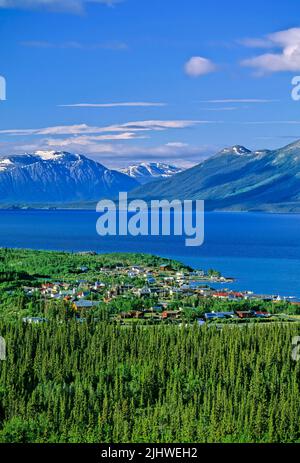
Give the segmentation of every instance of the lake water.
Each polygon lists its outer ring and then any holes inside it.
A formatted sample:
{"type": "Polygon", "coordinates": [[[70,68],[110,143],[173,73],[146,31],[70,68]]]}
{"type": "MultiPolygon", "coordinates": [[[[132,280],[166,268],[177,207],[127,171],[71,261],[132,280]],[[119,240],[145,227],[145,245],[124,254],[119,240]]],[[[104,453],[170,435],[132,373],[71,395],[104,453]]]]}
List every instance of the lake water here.
{"type": "Polygon", "coordinates": [[[198,269],[214,268],[221,271],[223,275],[237,278],[234,283],[226,286],[234,289],[249,290],[262,294],[278,294],[282,296],[292,296],[300,300],[300,214],[227,213],[205,213],[205,243],[200,247],[186,247],[182,237],[99,237],[96,232],[96,221],[98,216],[94,211],[56,210],[11,211],[0,210],[0,247],[10,247],[74,251],[85,250],[93,250],[99,252],[146,252],[177,259],[198,269]]]}

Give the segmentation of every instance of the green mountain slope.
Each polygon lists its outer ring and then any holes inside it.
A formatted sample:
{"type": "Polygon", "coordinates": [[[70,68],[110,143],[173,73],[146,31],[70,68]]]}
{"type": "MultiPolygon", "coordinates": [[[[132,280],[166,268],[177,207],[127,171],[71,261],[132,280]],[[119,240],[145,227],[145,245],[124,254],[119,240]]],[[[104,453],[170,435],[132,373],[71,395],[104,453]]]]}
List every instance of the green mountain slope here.
{"type": "Polygon", "coordinates": [[[222,150],[218,154],[191,168],[170,178],[158,183],[141,186],[131,192],[131,197],[142,198],[146,200],[163,198],[170,199],[201,199],[205,200],[207,210],[247,210],[286,211],[300,211],[300,140],[283,148],[271,151],[267,150],[252,152],[241,146],[236,146],[222,150]]]}

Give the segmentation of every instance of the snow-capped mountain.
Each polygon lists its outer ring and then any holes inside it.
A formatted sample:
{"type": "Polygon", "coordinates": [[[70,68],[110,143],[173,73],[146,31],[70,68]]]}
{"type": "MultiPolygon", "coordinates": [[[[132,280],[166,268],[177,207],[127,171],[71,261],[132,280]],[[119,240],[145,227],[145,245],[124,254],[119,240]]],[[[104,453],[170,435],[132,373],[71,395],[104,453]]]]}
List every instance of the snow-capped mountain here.
{"type": "Polygon", "coordinates": [[[230,154],[235,155],[251,155],[252,153],[251,151],[243,146],[239,145],[233,145],[235,146],[225,148],[218,153],[218,155],[222,154],[226,155],[230,154]]]}
{"type": "Polygon", "coordinates": [[[119,171],[127,175],[132,178],[136,179],[139,183],[143,184],[147,183],[151,181],[170,177],[184,170],[182,168],[167,164],[163,163],[155,162],[150,163],[143,163],[135,165],[132,165],[119,171]]]}
{"type": "Polygon", "coordinates": [[[163,180],[152,185],[140,186],[131,193],[132,197],[149,200],[153,198],[158,199],[172,199],[176,198],[187,199],[200,199],[205,200],[205,210],[241,210],[245,211],[256,210],[287,212],[300,212],[300,140],[276,150],[269,150],[265,149],[253,151],[239,145],[227,148],[197,165],[171,178],[163,180]]]}
{"type": "Polygon", "coordinates": [[[65,152],[49,151],[37,151],[32,154],[14,155],[0,158],[0,202],[4,203],[17,202],[28,202],[32,203],[47,202],[64,202],[98,200],[102,198],[111,198],[118,195],[118,191],[129,191],[139,184],[135,180],[120,172],[106,168],[101,164],[82,155],[65,152]]]}

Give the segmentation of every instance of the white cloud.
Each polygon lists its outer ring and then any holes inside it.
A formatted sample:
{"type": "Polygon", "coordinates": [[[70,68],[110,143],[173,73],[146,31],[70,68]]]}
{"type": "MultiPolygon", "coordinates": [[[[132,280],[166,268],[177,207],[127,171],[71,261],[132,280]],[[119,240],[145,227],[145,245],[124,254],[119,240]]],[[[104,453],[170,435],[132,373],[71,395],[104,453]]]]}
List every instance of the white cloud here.
{"type": "Polygon", "coordinates": [[[281,31],[268,35],[265,39],[265,44],[268,48],[272,47],[280,50],[277,52],[262,54],[242,61],[241,64],[244,66],[255,68],[259,74],[287,71],[300,71],[300,28],[292,28],[290,29],[281,31]]]}
{"type": "Polygon", "coordinates": [[[300,120],[278,120],[268,121],[264,120],[266,121],[256,121],[242,122],[242,124],[251,125],[270,125],[277,124],[284,125],[282,124],[289,125],[298,125],[300,124],[300,120]]]}
{"type": "Polygon", "coordinates": [[[97,43],[86,43],[75,41],[58,42],[40,41],[25,41],[20,44],[25,47],[36,48],[53,49],[61,49],[86,50],[97,50],[101,49],[104,50],[108,50],[123,51],[128,49],[128,45],[125,42],[113,41],[97,43]]]}
{"type": "Polygon", "coordinates": [[[263,39],[257,38],[247,38],[239,40],[238,39],[238,43],[247,47],[252,48],[264,48],[264,49],[268,48],[272,48],[273,46],[272,42],[267,38],[263,39]]]}
{"type": "Polygon", "coordinates": [[[166,106],[166,103],[143,102],[142,102],[121,102],[117,103],[85,103],[67,104],[58,105],[61,107],[66,107],[95,108],[99,108],[97,107],[104,108],[125,107],[159,107],[166,106]]]}
{"type": "Polygon", "coordinates": [[[73,137],[58,139],[60,138],[47,139],[46,141],[49,146],[61,147],[74,146],[72,145],[86,146],[89,144],[96,142],[109,141],[114,141],[138,139],[144,139],[148,137],[144,136],[138,136],[134,133],[128,132],[123,133],[119,134],[92,135],[94,136],[87,135],[79,136],[71,136],[73,137]]]}
{"type": "Polygon", "coordinates": [[[219,123],[222,121],[173,120],[147,120],[143,121],[137,121],[101,127],[84,124],[48,127],[42,128],[20,129],[5,129],[0,130],[0,134],[14,136],[30,136],[37,135],[35,136],[56,135],[79,135],[90,134],[122,132],[158,131],[173,129],[182,129],[194,126],[200,124],[206,124],[219,123]]]}
{"type": "Polygon", "coordinates": [[[213,72],[217,69],[215,64],[210,60],[206,58],[197,56],[190,58],[185,64],[185,70],[186,74],[192,77],[197,77],[213,72]]]}
{"type": "Polygon", "coordinates": [[[229,107],[213,107],[199,108],[200,110],[207,111],[234,111],[239,109],[241,108],[235,107],[231,107],[227,106],[229,107]]]}
{"type": "Polygon", "coordinates": [[[179,141],[170,141],[165,144],[150,146],[151,140],[147,141],[147,146],[136,143],[140,139],[146,139],[151,132],[173,130],[195,127],[199,124],[205,124],[220,123],[220,121],[173,120],[147,120],[129,122],[107,126],[91,126],[84,124],[25,129],[5,129],[0,130],[1,139],[0,144],[0,152],[5,155],[9,153],[19,154],[41,150],[63,150],[80,153],[95,159],[109,166],[122,166],[145,161],[164,161],[181,165],[189,165],[200,162],[204,158],[217,151],[217,147],[213,147],[201,145],[197,146],[179,141]]]}
{"type": "Polygon", "coordinates": [[[13,8],[20,9],[46,9],[51,11],[64,12],[68,12],[77,14],[83,12],[85,8],[85,4],[92,3],[104,4],[110,6],[120,2],[122,0],[0,0],[0,8],[13,9],[13,8]]]}
{"type": "Polygon", "coordinates": [[[188,144],[187,143],[179,142],[169,142],[165,144],[165,146],[175,148],[183,148],[188,146],[188,144]]]}
{"type": "Polygon", "coordinates": [[[202,102],[218,104],[229,103],[266,103],[277,102],[280,100],[264,99],[253,99],[255,98],[249,99],[250,98],[237,99],[231,98],[233,99],[221,99],[209,100],[205,100],[202,102]]]}
{"type": "Polygon", "coordinates": [[[176,142],[170,142],[162,145],[146,146],[135,146],[128,141],[124,143],[113,142],[113,143],[95,140],[91,137],[84,137],[58,138],[46,138],[27,143],[21,142],[0,142],[0,155],[6,156],[10,153],[17,154],[22,154],[25,152],[32,153],[39,150],[64,150],[79,153],[87,156],[100,162],[109,167],[122,167],[143,162],[168,162],[179,166],[188,167],[198,163],[221,149],[221,146],[211,145],[190,145],[186,143],[176,142]]]}

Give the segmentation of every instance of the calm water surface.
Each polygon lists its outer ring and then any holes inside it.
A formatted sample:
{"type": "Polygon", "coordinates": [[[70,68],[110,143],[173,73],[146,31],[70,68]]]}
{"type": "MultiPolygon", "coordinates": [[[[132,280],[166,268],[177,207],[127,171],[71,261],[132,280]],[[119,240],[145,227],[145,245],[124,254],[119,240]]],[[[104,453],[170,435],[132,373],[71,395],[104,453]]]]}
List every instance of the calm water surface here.
{"type": "Polygon", "coordinates": [[[200,247],[186,247],[183,238],[173,237],[99,237],[96,232],[96,222],[98,215],[93,211],[43,211],[39,210],[27,211],[8,211],[0,210],[0,247],[10,247],[74,251],[85,250],[93,250],[99,252],[145,252],[178,259],[199,269],[216,268],[226,276],[232,276],[238,280],[229,287],[237,289],[246,289],[265,294],[279,294],[283,296],[293,296],[300,300],[300,215],[296,214],[230,213],[207,213],[205,217],[205,243],[200,247]]]}

